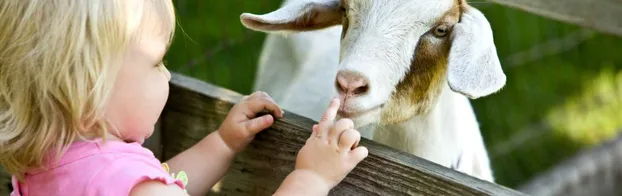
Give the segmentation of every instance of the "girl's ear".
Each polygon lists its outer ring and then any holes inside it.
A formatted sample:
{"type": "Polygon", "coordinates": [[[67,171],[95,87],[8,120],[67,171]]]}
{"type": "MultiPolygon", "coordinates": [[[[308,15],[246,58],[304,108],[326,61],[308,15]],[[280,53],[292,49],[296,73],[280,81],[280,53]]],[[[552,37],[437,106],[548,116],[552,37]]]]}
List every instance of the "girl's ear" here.
{"type": "Polygon", "coordinates": [[[344,12],[341,5],[340,0],[307,0],[303,1],[293,1],[274,11],[263,15],[257,15],[248,13],[244,13],[240,16],[242,24],[246,27],[257,31],[266,32],[282,31],[291,32],[309,31],[321,29],[341,24],[344,12]]]}

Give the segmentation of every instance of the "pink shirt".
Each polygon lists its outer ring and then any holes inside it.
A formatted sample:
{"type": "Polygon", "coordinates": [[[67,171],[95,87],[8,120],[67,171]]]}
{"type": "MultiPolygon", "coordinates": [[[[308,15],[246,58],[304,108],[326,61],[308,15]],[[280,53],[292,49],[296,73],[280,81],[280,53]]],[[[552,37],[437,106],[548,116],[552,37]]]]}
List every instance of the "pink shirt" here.
{"type": "Polygon", "coordinates": [[[14,177],[12,181],[14,191],[10,196],[33,196],[44,195],[48,196],[63,195],[97,196],[112,195],[117,196],[128,195],[133,187],[144,180],[157,180],[167,184],[176,184],[185,190],[182,182],[171,177],[154,156],[152,152],[137,143],[128,143],[113,141],[109,141],[104,144],[100,139],[92,142],[81,141],[73,143],[57,164],[46,171],[42,170],[27,172],[24,182],[18,182],[14,177]]]}

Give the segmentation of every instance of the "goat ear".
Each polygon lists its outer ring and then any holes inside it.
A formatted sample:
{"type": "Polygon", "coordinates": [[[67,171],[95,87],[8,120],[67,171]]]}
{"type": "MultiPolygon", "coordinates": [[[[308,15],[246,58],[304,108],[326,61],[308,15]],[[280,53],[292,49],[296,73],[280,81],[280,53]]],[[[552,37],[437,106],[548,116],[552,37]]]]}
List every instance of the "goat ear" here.
{"type": "Polygon", "coordinates": [[[448,82],[451,89],[468,97],[474,99],[492,94],[501,89],[506,84],[506,76],[503,72],[493,39],[493,34],[489,23],[482,13],[478,10],[468,6],[466,11],[462,16],[461,21],[454,26],[451,36],[451,46],[448,58],[448,82]]]}
{"type": "Polygon", "coordinates": [[[305,31],[317,30],[341,24],[342,23],[343,11],[341,7],[340,0],[306,0],[304,1],[291,1],[275,11],[262,15],[258,15],[247,13],[243,13],[240,17],[242,24],[247,28],[262,32],[285,31],[292,31],[296,32],[305,31]]]}

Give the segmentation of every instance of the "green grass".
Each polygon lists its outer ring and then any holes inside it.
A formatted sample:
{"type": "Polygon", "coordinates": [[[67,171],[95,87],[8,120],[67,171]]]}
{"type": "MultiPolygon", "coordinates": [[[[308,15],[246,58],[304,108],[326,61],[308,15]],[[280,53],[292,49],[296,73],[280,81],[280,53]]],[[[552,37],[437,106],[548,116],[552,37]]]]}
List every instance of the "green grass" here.
{"type": "Polygon", "coordinates": [[[265,1],[261,0],[255,1],[231,0],[223,1],[175,0],[175,4],[178,12],[178,25],[176,37],[166,57],[167,65],[171,70],[243,93],[251,93],[251,86],[255,76],[255,67],[265,35],[261,33],[251,32],[247,30],[241,25],[239,17],[242,12],[252,12],[257,13],[266,12],[279,6],[281,1],[265,1]],[[210,55],[206,58],[206,51],[211,51],[210,55]]]}
{"type": "MultiPolygon", "coordinates": [[[[477,3],[478,7],[485,13],[493,28],[497,49],[508,78],[507,85],[501,92],[472,102],[481,125],[483,135],[489,150],[497,182],[510,187],[514,187],[575,153],[580,149],[594,145],[613,136],[622,125],[622,38],[596,33],[588,40],[569,50],[522,64],[517,64],[508,59],[512,54],[527,50],[540,43],[572,34],[581,28],[496,5],[477,3]]],[[[234,0],[222,1],[176,0],[179,24],[184,31],[179,28],[174,42],[166,58],[170,69],[245,94],[250,93],[257,62],[265,35],[257,32],[248,32],[240,23],[239,16],[242,12],[265,13],[278,7],[282,0],[264,0],[250,1],[234,0]],[[215,51],[207,58],[203,57],[206,51],[215,51]],[[226,47],[218,48],[223,43],[230,43],[226,47]]]]}

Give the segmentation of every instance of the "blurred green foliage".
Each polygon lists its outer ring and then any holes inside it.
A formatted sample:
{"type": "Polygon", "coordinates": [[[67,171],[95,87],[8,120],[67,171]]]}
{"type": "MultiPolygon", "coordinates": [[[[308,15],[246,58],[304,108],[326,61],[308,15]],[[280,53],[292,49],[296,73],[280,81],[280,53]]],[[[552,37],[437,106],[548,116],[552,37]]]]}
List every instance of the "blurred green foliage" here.
{"type": "MultiPolygon", "coordinates": [[[[575,154],[579,149],[586,148],[612,137],[622,126],[622,37],[596,33],[576,26],[555,21],[491,3],[472,3],[486,15],[493,28],[498,53],[508,77],[507,86],[500,92],[491,96],[472,101],[479,119],[498,183],[510,187],[515,187],[564,159],[575,154]],[[542,43],[550,43],[538,47],[542,43]]],[[[253,1],[233,0],[221,1],[175,0],[178,16],[178,26],[176,38],[166,58],[169,69],[245,94],[252,92],[251,86],[254,79],[256,65],[265,35],[261,33],[248,31],[240,24],[239,15],[243,12],[266,13],[280,6],[282,0],[259,0],[253,1]]]]}

